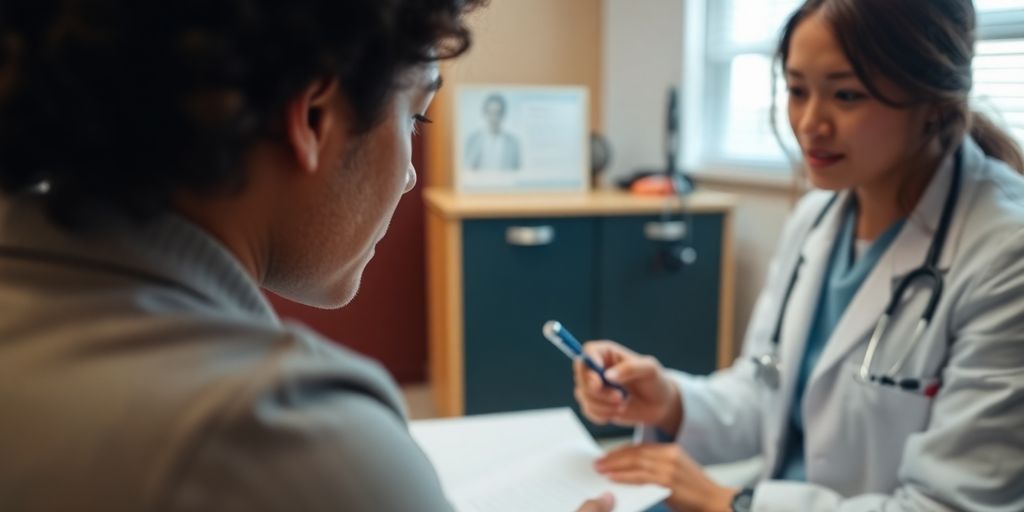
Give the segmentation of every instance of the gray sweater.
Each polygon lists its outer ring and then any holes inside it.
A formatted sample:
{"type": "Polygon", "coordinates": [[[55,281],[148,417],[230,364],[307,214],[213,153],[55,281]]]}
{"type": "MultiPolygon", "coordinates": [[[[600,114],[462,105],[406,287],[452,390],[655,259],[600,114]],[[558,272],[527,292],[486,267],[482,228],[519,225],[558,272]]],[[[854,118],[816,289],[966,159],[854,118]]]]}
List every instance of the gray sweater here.
{"type": "Polygon", "coordinates": [[[112,511],[429,511],[450,509],[432,467],[408,434],[400,396],[391,378],[375,363],[329,343],[301,326],[282,324],[241,266],[221,244],[196,226],[171,215],[141,227],[107,214],[102,231],[70,234],[51,225],[32,198],[0,201],[0,510],[5,512],[112,511]]]}

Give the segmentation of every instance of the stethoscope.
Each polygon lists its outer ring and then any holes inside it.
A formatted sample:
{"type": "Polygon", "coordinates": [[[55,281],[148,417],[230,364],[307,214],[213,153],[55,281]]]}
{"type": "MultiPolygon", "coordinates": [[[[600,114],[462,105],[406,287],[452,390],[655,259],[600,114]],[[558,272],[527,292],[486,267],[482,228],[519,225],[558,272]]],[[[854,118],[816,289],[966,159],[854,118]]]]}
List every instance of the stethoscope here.
{"type": "MultiPolygon", "coordinates": [[[[918,344],[931,321],[943,292],[944,279],[937,267],[949,229],[958,198],[962,171],[962,155],[958,149],[955,158],[955,166],[948,194],[945,201],[938,226],[923,264],[902,278],[895,288],[884,312],[877,322],[871,336],[859,370],[855,376],[858,380],[886,386],[894,386],[910,391],[922,390],[931,394],[936,390],[926,388],[936,384],[922,379],[896,377],[906,360],[918,344]],[[873,374],[871,370],[876,351],[907,289],[915,282],[927,283],[931,290],[928,303],[916,326],[908,346],[885,374],[873,374]]],[[[772,352],[752,356],[757,380],[772,389],[778,389],[780,382],[780,364],[778,353],[783,323],[790,298],[804,261],[801,255],[790,277],[771,339],[772,352]]],[[[836,202],[839,195],[835,193],[818,215],[805,236],[804,243],[812,231],[817,228],[826,214],[836,202]]]]}

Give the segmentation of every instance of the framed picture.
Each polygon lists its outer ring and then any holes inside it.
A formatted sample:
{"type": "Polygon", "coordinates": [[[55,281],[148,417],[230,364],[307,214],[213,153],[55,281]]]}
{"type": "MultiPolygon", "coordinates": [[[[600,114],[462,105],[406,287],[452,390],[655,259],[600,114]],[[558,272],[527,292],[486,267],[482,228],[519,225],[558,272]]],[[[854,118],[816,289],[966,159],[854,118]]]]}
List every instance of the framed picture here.
{"type": "Polygon", "coordinates": [[[468,86],[463,86],[456,91],[455,134],[455,189],[462,193],[528,192],[535,191],[583,191],[589,189],[589,130],[587,89],[582,87],[468,86]]]}

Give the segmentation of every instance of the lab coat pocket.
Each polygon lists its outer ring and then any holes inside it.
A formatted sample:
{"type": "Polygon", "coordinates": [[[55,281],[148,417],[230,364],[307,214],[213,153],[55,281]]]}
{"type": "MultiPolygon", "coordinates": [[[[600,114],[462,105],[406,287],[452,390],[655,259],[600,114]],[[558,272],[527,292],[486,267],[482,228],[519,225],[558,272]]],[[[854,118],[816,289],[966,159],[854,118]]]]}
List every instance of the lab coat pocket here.
{"type": "Polygon", "coordinates": [[[893,464],[894,458],[899,458],[910,435],[923,431],[928,424],[933,404],[932,398],[919,392],[908,391],[895,386],[885,386],[863,381],[853,377],[860,365],[847,365],[849,393],[850,417],[859,425],[860,439],[866,449],[864,456],[878,460],[866,460],[867,467],[880,468],[895,472],[899,464],[893,464]]]}
{"type": "Polygon", "coordinates": [[[852,392],[856,397],[861,410],[877,418],[892,418],[893,422],[889,426],[896,427],[900,426],[915,431],[923,428],[927,422],[932,405],[932,398],[919,391],[910,391],[894,385],[883,385],[873,382],[866,382],[858,378],[853,377],[859,370],[860,366],[848,364],[846,369],[853,383],[852,392]]]}

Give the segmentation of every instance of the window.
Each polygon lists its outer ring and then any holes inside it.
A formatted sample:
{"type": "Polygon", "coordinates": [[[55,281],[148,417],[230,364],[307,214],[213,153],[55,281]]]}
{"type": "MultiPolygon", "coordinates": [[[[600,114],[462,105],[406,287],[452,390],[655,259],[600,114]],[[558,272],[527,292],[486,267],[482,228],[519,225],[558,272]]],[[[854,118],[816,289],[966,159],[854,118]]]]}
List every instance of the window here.
{"type": "Polygon", "coordinates": [[[975,80],[973,94],[973,108],[986,113],[1009,130],[1020,143],[1024,146],[1024,0],[977,0],[979,35],[974,64],[975,80]]]}
{"type": "MultiPolygon", "coordinates": [[[[798,152],[781,150],[770,127],[772,58],[782,24],[802,2],[798,0],[704,0],[687,2],[687,48],[684,66],[684,112],[699,112],[684,121],[684,167],[709,172],[739,172],[756,177],[789,176],[789,164],[785,155],[798,152]]],[[[1024,0],[977,0],[979,40],[976,50],[973,107],[987,113],[1024,144],[1024,0]]],[[[779,117],[779,131],[787,148],[794,150],[796,146],[783,112],[779,117]]],[[[777,106],[785,107],[785,89],[780,80],[777,86],[777,106]]]]}

